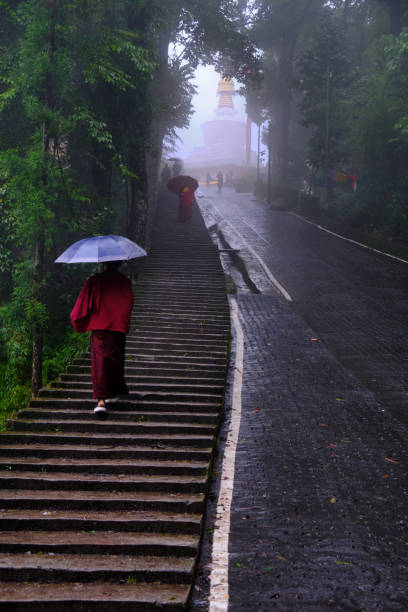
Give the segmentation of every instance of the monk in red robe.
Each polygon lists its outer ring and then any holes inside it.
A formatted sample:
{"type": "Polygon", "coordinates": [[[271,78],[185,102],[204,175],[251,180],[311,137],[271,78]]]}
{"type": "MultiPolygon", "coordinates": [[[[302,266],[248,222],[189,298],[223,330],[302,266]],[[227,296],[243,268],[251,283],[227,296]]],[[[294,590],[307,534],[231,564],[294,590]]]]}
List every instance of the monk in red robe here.
{"type": "Polygon", "coordinates": [[[192,206],[195,200],[194,189],[189,187],[185,187],[179,194],[179,221],[186,221],[192,217],[192,206]]]}
{"type": "Polygon", "coordinates": [[[79,295],[71,314],[71,319],[75,330],[80,333],[91,330],[91,352],[93,397],[99,401],[93,411],[99,418],[106,415],[106,402],[128,393],[124,377],[125,350],[126,334],[129,330],[133,299],[131,281],[118,270],[122,262],[118,261],[104,263],[104,272],[92,276],[86,281],[79,295]]]}

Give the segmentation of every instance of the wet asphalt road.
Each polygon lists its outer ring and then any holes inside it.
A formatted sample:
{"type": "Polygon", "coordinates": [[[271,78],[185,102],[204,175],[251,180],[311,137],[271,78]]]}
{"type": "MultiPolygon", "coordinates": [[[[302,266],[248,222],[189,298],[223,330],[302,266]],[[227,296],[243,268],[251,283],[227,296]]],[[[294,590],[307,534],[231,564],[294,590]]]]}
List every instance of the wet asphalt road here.
{"type": "MultiPolygon", "coordinates": [[[[408,345],[406,340],[408,316],[408,265],[350,244],[284,212],[270,210],[264,203],[253,201],[250,194],[237,194],[225,187],[219,196],[215,187],[201,188],[200,206],[209,225],[222,234],[223,246],[237,249],[260,293],[253,293],[230,261],[230,273],[238,286],[237,297],[245,339],[242,415],[236,460],[229,549],[229,611],[375,611],[408,609],[407,536],[408,345]],[[274,289],[248,244],[294,300],[289,303],[274,289]]],[[[206,610],[205,594],[210,563],[210,535],[204,544],[203,557],[196,589],[202,596],[192,603],[192,610],[206,610]]],[[[209,534],[215,519],[215,508],[210,504],[207,525],[209,534]]]]}

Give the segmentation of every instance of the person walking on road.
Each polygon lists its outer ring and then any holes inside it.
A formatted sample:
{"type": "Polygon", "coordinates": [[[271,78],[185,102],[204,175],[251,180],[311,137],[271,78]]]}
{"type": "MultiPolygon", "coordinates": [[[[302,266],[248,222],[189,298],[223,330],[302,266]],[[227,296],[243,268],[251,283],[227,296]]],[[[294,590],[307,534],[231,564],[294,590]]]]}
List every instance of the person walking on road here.
{"type": "Polygon", "coordinates": [[[99,418],[103,418],[106,414],[106,403],[110,401],[116,401],[119,395],[126,395],[128,391],[124,376],[126,334],[129,330],[131,313],[133,305],[133,297],[130,279],[118,271],[122,261],[109,261],[104,263],[104,271],[92,276],[85,282],[71,313],[71,319],[74,329],[80,334],[91,330],[91,353],[93,396],[97,401],[97,405],[94,409],[94,414],[99,418]]]}
{"type": "Polygon", "coordinates": [[[217,181],[218,189],[218,193],[221,193],[222,188],[223,184],[223,175],[221,171],[220,170],[217,174],[217,181]]]}
{"type": "Polygon", "coordinates": [[[163,168],[161,172],[161,182],[163,187],[166,187],[168,182],[170,179],[172,175],[172,173],[168,163],[166,163],[163,168]]]}
{"type": "Polygon", "coordinates": [[[173,173],[173,177],[180,175],[182,170],[182,166],[179,160],[176,159],[173,165],[172,169],[173,173]]]}

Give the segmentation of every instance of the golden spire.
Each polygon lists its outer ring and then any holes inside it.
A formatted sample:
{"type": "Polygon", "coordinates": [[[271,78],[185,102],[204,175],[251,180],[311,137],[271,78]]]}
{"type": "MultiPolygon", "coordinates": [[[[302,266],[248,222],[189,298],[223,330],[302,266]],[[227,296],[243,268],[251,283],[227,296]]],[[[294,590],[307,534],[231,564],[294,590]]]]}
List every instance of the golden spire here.
{"type": "Polygon", "coordinates": [[[217,94],[219,98],[217,111],[219,112],[226,111],[230,113],[234,110],[233,101],[232,97],[235,93],[234,85],[232,80],[227,78],[221,77],[218,84],[217,94]]]}

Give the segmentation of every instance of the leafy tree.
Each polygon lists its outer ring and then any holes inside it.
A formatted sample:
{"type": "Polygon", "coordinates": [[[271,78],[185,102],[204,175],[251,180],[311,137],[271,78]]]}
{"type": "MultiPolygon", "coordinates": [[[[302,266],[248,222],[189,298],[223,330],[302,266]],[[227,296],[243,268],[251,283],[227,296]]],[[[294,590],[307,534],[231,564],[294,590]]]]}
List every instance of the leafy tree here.
{"type": "Polygon", "coordinates": [[[298,72],[298,86],[302,93],[302,97],[300,106],[303,125],[312,129],[312,133],[309,143],[309,163],[316,173],[319,169],[323,169],[326,189],[326,207],[328,202],[329,168],[337,168],[339,163],[347,160],[348,154],[345,149],[346,129],[344,117],[349,112],[349,93],[352,74],[345,50],[343,33],[331,12],[327,11],[320,23],[310,46],[299,58],[297,66],[298,72]]]}

